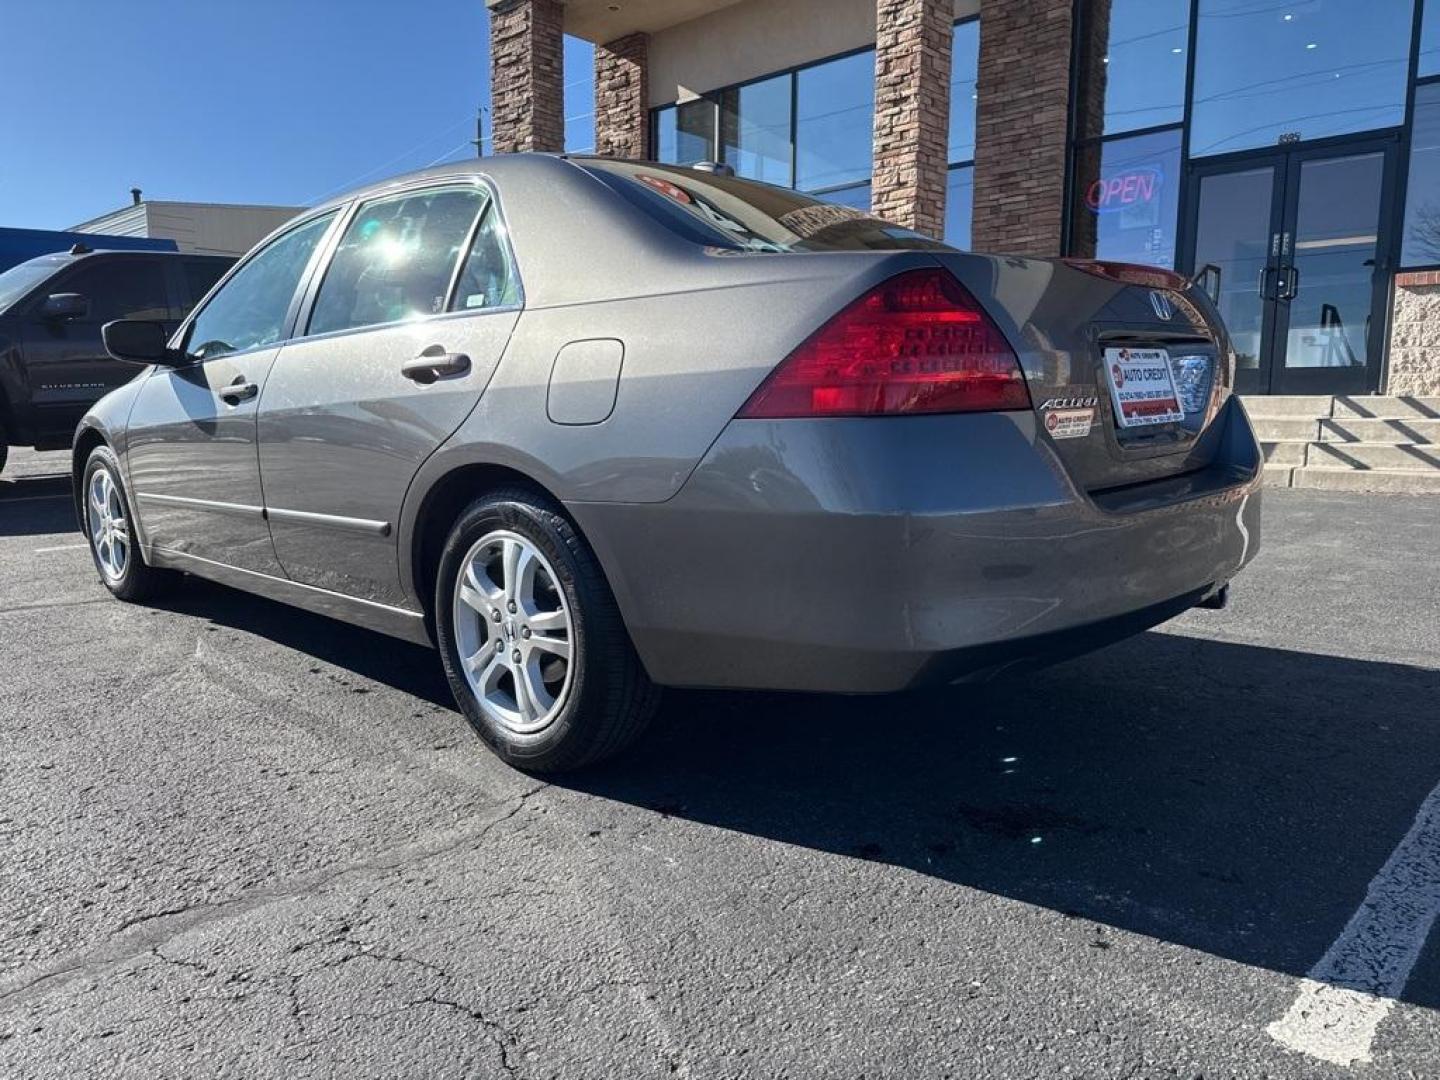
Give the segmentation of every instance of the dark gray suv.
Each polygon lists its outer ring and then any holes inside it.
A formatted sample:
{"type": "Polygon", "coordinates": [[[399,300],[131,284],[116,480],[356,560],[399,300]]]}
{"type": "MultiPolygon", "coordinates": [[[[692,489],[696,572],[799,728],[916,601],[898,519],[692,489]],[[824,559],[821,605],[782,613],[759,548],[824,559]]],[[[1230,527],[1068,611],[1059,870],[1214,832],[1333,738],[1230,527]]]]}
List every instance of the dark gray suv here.
{"type": "Polygon", "coordinates": [[[70,447],[78,421],[96,400],[134,376],[143,366],[109,359],[101,339],[101,327],[111,320],[134,318],[156,320],[174,328],[234,262],[230,257],[139,251],[95,251],[78,246],[69,252],[37,257],[0,273],[0,469],[4,466],[9,446],[30,446],[44,450],[70,447]]]}

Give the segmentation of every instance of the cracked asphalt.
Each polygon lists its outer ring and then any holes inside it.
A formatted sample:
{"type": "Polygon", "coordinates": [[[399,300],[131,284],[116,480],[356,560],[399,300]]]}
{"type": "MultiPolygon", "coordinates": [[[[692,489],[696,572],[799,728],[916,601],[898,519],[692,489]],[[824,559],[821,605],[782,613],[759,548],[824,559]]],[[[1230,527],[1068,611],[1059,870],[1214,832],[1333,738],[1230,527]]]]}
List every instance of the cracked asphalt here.
{"type": "Polygon", "coordinates": [[[1352,914],[1440,776],[1440,582],[1433,568],[1440,499],[1267,492],[1264,548],[1224,612],[1191,612],[1153,632],[1013,683],[886,699],[669,693],[655,731],[623,762],[566,783],[543,784],[490,758],[453,708],[430,652],[194,580],[151,609],[120,604],[103,591],[70,517],[65,457],[20,451],[0,480],[0,1077],[36,1077],[1222,1077],[1440,1076],[1440,943],[1433,934],[1365,1062],[1341,1069],[1281,1047],[1266,1031],[1352,914]]]}

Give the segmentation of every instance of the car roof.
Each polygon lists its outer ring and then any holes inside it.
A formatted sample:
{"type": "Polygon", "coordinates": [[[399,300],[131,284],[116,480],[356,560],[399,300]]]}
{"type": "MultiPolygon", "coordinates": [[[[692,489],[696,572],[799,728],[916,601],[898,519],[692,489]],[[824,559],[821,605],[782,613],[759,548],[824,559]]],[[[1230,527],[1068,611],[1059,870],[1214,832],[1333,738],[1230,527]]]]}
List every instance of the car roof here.
{"type": "Polygon", "coordinates": [[[479,175],[487,176],[500,184],[530,181],[542,181],[547,176],[553,176],[559,171],[573,169],[573,162],[587,159],[592,155],[567,155],[529,152],[471,158],[401,174],[351,189],[317,204],[307,215],[327,211],[355,200],[372,197],[429,180],[463,179],[479,175]]]}

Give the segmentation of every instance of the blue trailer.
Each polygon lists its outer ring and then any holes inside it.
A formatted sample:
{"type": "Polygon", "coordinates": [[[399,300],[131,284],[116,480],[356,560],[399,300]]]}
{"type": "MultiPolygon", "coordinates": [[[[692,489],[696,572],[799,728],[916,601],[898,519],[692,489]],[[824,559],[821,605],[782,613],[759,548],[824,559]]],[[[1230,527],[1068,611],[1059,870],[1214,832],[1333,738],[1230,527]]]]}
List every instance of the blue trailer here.
{"type": "Polygon", "coordinates": [[[74,244],[79,243],[96,250],[121,250],[178,251],[174,240],[74,232],[0,227],[0,272],[36,256],[68,251],[74,244]]]}

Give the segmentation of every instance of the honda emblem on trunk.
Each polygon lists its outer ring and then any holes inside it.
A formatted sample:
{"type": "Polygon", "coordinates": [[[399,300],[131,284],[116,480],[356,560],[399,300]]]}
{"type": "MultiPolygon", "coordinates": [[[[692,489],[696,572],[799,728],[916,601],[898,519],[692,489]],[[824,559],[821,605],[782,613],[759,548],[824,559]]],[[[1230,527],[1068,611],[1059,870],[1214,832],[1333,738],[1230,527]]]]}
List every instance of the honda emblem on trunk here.
{"type": "Polygon", "coordinates": [[[1150,303],[1157,317],[1162,320],[1169,321],[1173,315],[1173,307],[1168,297],[1164,292],[1153,290],[1149,294],[1150,303]]]}

